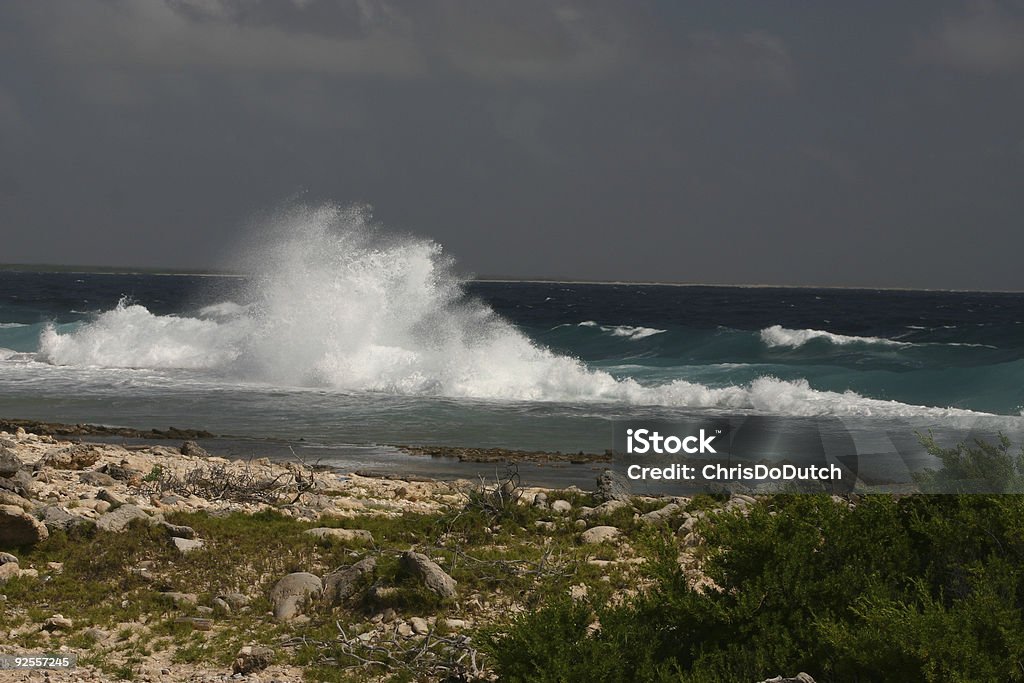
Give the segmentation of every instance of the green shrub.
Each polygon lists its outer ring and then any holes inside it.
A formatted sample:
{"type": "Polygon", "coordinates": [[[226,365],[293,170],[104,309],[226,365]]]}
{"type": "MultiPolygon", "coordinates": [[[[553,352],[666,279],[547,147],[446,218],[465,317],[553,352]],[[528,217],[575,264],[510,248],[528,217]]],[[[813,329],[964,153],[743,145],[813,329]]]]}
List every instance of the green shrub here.
{"type": "Polygon", "coordinates": [[[939,470],[927,470],[915,475],[915,479],[924,493],[1024,493],[1024,447],[1017,453],[1010,453],[1010,440],[1001,433],[996,444],[975,439],[973,444],[962,443],[950,448],[942,448],[931,435],[918,435],[928,453],[940,459],[942,466],[939,470]]]}
{"type": "Polygon", "coordinates": [[[1024,681],[1024,591],[1019,568],[1024,557],[1024,503],[1018,496],[960,496],[866,497],[854,508],[825,496],[778,496],[753,507],[748,516],[731,513],[712,514],[700,527],[706,539],[705,572],[716,586],[702,593],[693,591],[676,561],[678,548],[667,533],[653,548],[654,558],[647,563],[652,588],[620,607],[603,608],[562,602],[516,620],[487,641],[502,680],[577,681],[757,681],[783,673],[809,672],[820,682],[915,681],[1024,681]],[[590,634],[586,627],[596,617],[602,628],[590,634]]]}

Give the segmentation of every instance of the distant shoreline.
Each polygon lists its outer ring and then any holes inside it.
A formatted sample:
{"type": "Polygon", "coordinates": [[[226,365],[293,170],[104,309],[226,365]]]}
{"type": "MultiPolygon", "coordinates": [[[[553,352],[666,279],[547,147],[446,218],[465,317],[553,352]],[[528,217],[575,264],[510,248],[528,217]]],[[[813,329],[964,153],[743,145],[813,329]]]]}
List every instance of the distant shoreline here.
{"type": "MultiPolygon", "coordinates": [[[[996,289],[917,288],[911,287],[851,285],[738,284],[633,280],[582,280],[535,277],[484,276],[466,276],[471,282],[499,283],[561,284],[607,286],[651,286],[738,289],[832,290],[859,291],[894,291],[901,292],[1023,294],[1024,290],[996,289]]],[[[222,277],[245,278],[248,274],[229,271],[203,270],[182,270],[155,268],[45,264],[0,264],[0,272],[130,275],[148,275],[190,277],[222,277]]]]}

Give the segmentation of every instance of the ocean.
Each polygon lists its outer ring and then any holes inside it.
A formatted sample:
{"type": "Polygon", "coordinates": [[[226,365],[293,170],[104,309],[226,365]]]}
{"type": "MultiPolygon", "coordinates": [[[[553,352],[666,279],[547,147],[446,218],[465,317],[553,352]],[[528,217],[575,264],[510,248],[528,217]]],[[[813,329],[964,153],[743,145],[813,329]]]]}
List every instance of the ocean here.
{"type": "Polygon", "coordinates": [[[325,220],[261,243],[247,277],[78,272],[0,272],[0,416],[147,428],[172,426],[319,450],[318,457],[381,465],[398,456],[387,444],[435,444],[600,453],[612,446],[611,425],[615,420],[748,415],[835,418],[854,433],[934,431],[952,440],[981,431],[1019,438],[1024,430],[1024,294],[1005,293],[464,280],[437,243],[409,237],[383,237],[325,220]]]}

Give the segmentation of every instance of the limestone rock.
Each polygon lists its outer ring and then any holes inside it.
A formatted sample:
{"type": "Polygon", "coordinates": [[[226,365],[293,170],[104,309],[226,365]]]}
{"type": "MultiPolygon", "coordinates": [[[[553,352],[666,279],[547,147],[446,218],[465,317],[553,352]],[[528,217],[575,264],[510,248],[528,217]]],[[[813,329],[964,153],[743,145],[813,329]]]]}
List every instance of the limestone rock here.
{"type": "Polygon", "coordinates": [[[659,509],[645,514],[640,517],[641,521],[651,524],[657,524],[665,521],[680,510],[680,506],[675,503],[670,503],[659,509]]]}
{"type": "Polygon", "coordinates": [[[245,675],[265,669],[274,661],[275,653],[271,648],[262,646],[246,646],[241,648],[237,654],[232,666],[233,673],[245,675]]]}
{"type": "Polygon", "coordinates": [[[597,526],[586,530],[582,533],[581,538],[582,542],[586,544],[596,544],[604,542],[609,542],[615,540],[621,533],[618,528],[611,526],[597,526]]]}
{"type": "Polygon", "coordinates": [[[31,498],[34,493],[38,488],[38,485],[29,472],[25,469],[20,469],[8,477],[0,477],[0,489],[2,489],[26,498],[31,498]]]}
{"type": "Polygon", "coordinates": [[[61,530],[62,531],[67,531],[76,526],[88,524],[88,520],[78,515],[74,515],[59,506],[54,505],[50,505],[37,510],[36,515],[49,531],[61,530]]]}
{"type": "Polygon", "coordinates": [[[605,469],[597,478],[597,489],[594,494],[599,500],[606,501],[616,500],[623,501],[629,501],[631,497],[631,493],[627,482],[623,476],[609,469],[605,469]]]}
{"type": "Polygon", "coordinates": [[[196,535],[194,529],[191,527],[183,525],[176,525],[160,520],[159,525],[168,532],[171,536],[186,539],[194,539],[196,535]]]}
{"type": "Polygon", "coordinates": [[[72,620],[67,618],[60,614],[55,614],[43,623],[42,629],[51,632],[60,630],[61,631],[68,631],[72,630],[73,626],[72,620]]]}
{"type": "Polygon", "coordinates": [[[413,632],[418,635],[426,635],[430,630],[430,626],[424,618],[420,617],[412,617],[409,621],[409,623],[413,632]]]}
{"type": "Polygon", "coordinates": [[[102,468],[102,471],[114,479],[120,481],[132,483],[137,483],[141,481],[143,473],[140,471],[127,466],[126,461],[123,461],[121,464],[109,463],[102,468]]]}
{"type": "Polygon", "coordinates": [[[33,517],[25,513],[20,507],[5,505],[0,507],[0,546],[28,546],[36,544],[48,538],[48,532],[45,526],[33,517]]]}
{"type": "Polygon", "coordinates": [[[430,590],[444,598],[454,598],[457,593],[457,582],[445,572],[433,561],[424,554],[413,551],[406,551],[400,558],[400,566],[403,571],[416,577],[430,590]]]}
{"type": "Polygon", "coordinates": [[[11,477],[24,467],[24,464],[12,449],[5,447],[0,447],[0,477],[11,477]]]}
{"type": "Polygon", "coordinates": [[[12,578],[19,576],[21,572],[19,564],[16,562],[9,562],[4,564],[0,565],[0,585],[2,585],[12,578]]]}
{"type": "Polygon", "coordinates": [[[581,510],[581,517],[588,518],[610,514],[624,508],[629,507],[629,503],[622,500],[609,500],[593,508],[585,508],[581,510]]]}
{"type": "Polygon", "coordinates": [[[102,629],[95,627],[93,627],[86,630],[83,634],[84,636],[95,643],[101,642],[107,639],[110,635],[110,633],[102,629]]]}
{"type": "Polygon", "coordinates": [[[12,505],[27,511],[31,510],[35,507],[34,503],[13,492],[8,490],[0,489],[0,505],[12,505]]]}
{"type": "Polygon", "coordinates": [[[566,513],[572,510],[572,505],[567,501],[563,499],[559,499],[551,503],[551,510],[558,513],[566,513]]]}
{"type": "Polygon", "coordinates": [[[112,486],[116,484],[116,480],[106,473],[94,470],[91,470],[80,473],[79,480],[81,483],[93,486],[112,486]]]}
{"type": "Polygon", "coordinates": [[[250,601],[248,597],[241,593],[228,593],[218,596],[218,598],[224,600],[233,610],[238,610],[247,606],[250,601]]]}
{"type": "Polygon", "coordinates": [[[373,543],[373,537],[371,532],[364,530],[319,527],[307,530],[303,533],[322,539],[330,539],[343,542],[358,542],[373,543]]]}
{"type": "Polygon", "coordinates": [[[100,516],[96,523],[98,528],[105,531],[118,532],[123,532],[134,520],[149,520],[150,518],[145,511],[134,505],[126,504],[100,516]]]}
{"type": "Polygon", "coordinates": [[[348,597],[352,594],[358,584],[359,579],[363,576],[372,573],[376,567],[376,560],[371,557],[363,559],[348,567],[331,573],[324,577],[324,598],[329,604],[334,605],[348,597]]]}
{"type": "Polygon", "coordinates": [[[204,449],[194,440],[189,440],[184,442],[180,448],[180,452],[182,455],[206,458],[210,457],[208,452],[204,449]]]}
{"type": "Polygon", "coordinates": [[[204,541],[197,539],[191,539],[179,537],[172,537],[171,541],[178,551],[185,555],[200,549],[204,547],[204,541]]]}
{"type": "Polygon", "coordinates": [[[196,605],[198,602],[198,595],[194,593],[170,592],[162,592],[161,595],[169,599],[175,606],[179,607],[187,605],[196,605]]]}
{"type": "Polygon", "coordinates": [[[288,575],[279,580],[270,593],[270,597],[273,607],[273,616],[279,621],[284,621],[292,619],[299,615],[306,604],[312,599],[319,597],[323,590],[323,584],[320,578],[312,574],[304,572],[296,572],[288,575]]]}
{"type": "Polygon", "coordinates": [[[106,501],[113,506],[118,506],[123,505],[127,502],[122,498],[108,489],[105,488],[98,491],[96,497],[100,500],[106,501]]]}
{"type": "Polygon", "coordinates": [[[48,450],[40,459],[36,465],[36,469],[46,466],[62,470],[83,470],[95,464],[101,456],[101,451],[93,446],[82,444],[73,444],[68,446],[48,450]]]}

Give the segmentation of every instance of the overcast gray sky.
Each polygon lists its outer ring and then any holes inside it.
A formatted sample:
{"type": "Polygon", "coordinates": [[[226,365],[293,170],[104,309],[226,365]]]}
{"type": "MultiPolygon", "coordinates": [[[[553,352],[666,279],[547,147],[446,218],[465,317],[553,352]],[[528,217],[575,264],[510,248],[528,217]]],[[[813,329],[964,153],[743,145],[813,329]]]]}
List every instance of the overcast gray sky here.
{"type": "Polygon", "coordinates": [[[252,216],[304,191],[310,200],[369,201],[385,226],[439,240],[465,271],[486,275],[711,282],[1024,289],[1024,1],[695,2],[650,1],[143,0],[7,0],[0,7],[0,261],[179,267],[216,267],[252,216]]]}

